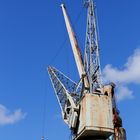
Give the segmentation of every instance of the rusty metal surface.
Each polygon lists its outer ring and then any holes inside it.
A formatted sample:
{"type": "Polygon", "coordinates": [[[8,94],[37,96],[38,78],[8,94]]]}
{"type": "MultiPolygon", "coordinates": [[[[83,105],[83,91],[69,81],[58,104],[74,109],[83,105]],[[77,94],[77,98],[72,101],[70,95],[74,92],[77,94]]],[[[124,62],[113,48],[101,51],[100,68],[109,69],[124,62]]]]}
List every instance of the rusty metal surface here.
{"type": "Polygon", "coordinates": [[[109,137],[114,131],[112,111],[112,102],[111,87],[109,86],[107,86],[102,89],[104,93],[106,93],[109,95],[100,95],[90,94],[86,94],[81,101],[80,105],[81,107],[80,112],[80,116],[79,120],[80,120],[78,131],[78,135],[81,137],[82,136],[91,136],[89,135],[95,136],[99,135],[105,137],[109,137]]]}
{"type": "MultiPolygon", "coordinates": [[[[80,48],[79,48],[75,33],[74,32],[72,28],[72,26],[70,20],[68,16],[67,11],[64,5],[65,4],[61,4],[62,9],[66,25],[66,26],[68,33],[69,37],[73,52],[75,60],[79,74],[80,78],[82,78],[82,75],[85,74],[86,74],[84,67],[82,56],[81,51],[80,53],[80,48]]],[[[89,83],[87,77],[85,77],[85,86],[88,87],[89,87],[89,83]]]]}
{"type": "Polygon", "coordinates": [[[115,131],[114,140],[127,140],[126,136],[126,132],[124,128],[120,127],[116,128],[115,127],[115,131]]]}

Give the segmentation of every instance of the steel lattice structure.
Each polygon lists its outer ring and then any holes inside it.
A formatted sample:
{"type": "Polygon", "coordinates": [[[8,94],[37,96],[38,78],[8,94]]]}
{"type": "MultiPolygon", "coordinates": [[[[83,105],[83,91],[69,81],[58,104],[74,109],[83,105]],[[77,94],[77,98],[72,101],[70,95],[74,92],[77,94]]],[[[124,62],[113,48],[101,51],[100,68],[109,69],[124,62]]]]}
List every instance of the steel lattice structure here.
{"type": "Polygon", "coordinates": [[[81,86],[79,86],[74,82],[66,76],[61,72],[56,69],[57,68],[51,67],[49,65],[48,69],[48,73],[49,71],[50,78],[52,82],[56,95],[61,108],[63,117],[66,123],[69,123],[67,122],[68,120],[68,114],[66,114],[66,108],[77,108],[74,106],[76,106],[80,98],[80,94],[79,93],[81,89],[81,86]]]}
{"type": "Polygon", "coordinates": [[[61,5],[68,33],[74,56],[80,79],[78,83],[73,82],[71,79],[66,76],[61,72],[55,68],[50,66],[48,68],[48,72],[54,88],[62,113],[63,118],[70,128],[73,134],[72,140],[88,140],[86,139],[93,140],[126,140],[126,134],[125,130],[122,125],[122,120],[117,111],[114,90],[115,86],[114,84],[104,85],[102,84],[101,75],[100,61],[99,54],[99,48],[97,28],[96,18],[95,7],[93,0],[85,0],[85,5],[87,9],[87,24],[86,35],[85,48],[84,63],[83,58],[74,32],[64,4],[61,5]]]}
{"type": "Polygon", "coordinates": [[[85,49],[84,64],[85,70],[87,74],[90,85],[90,93],[94,93],[92,92],[97,88],[101,88],[102,84],[101,79],[101,70],[100,65],[99,50],[98,37],[97,28],[95,12],[95,7],[93,1],[94,0],[86,0],[85,2],[85,6],[86,6],[88,10],[87,15],[87,27],[86,36],[85,49]]]}

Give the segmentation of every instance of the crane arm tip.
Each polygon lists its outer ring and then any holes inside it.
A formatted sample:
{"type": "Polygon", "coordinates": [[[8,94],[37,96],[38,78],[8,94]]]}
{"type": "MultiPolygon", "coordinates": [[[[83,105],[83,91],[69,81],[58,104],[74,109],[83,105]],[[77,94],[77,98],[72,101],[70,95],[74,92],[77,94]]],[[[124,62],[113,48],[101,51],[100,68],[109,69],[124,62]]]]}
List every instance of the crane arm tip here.
{"type": "Polygon", "coordinates": [[[65,4],[63,3],[59,6],[64,7],[65,7],[65,4]]]}

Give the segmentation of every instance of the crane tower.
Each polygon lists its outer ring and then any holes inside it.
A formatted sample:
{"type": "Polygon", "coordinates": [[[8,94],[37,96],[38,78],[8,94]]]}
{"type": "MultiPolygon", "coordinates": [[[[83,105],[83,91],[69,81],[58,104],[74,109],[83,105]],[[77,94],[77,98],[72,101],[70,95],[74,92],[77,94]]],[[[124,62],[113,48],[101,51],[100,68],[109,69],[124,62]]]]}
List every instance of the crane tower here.
{"type": "Polygon", "coordinates": [[[115,94],[114,92],[115,84],[111,83],[108,85],[103,85],[101,78],[101,72],[99,56],[99,49],[97,28],[96,21],[95,10],[95,6],[93,0],[85,0],[84,2],[87,9],[87,27],[86,31],[85,52],[84,57],[82,57],[78,43],[69,18],[67,12],[65,5],[61,3],[61,6],[69,37],[73,52],[75,60],[79,74],[79,79],[80,79],[78,83],[76,83],[66,76],[61,72],[55,68],[50,66],[48,68],[48,72],[54,88],[62,113],[63,118],[66,123],[69,127],[73,135],[72,140],[126,140],[126,135],[125,130],[122,126],[122,120],[120,116],[119,117],[119,112],[116,106],[115,94]]]}

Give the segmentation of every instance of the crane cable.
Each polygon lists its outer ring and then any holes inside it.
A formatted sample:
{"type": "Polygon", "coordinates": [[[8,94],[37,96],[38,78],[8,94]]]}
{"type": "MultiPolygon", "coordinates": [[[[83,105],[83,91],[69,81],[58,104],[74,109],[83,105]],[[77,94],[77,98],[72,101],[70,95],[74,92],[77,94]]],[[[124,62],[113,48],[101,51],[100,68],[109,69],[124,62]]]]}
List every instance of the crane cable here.
{"type": "MultiPolygon", "coordinates": [[[[65,37],[65,39],[63,40],[62,44],[58,48],[53,58],[51,59],[50,62],[47,64],[50,65],[53,64],[56,59],[62,50],[64,48],[68,40],[68,36],[67,37],[65,37]]],[[[78,22],[82,14],[83,8],[85,7],[83,6],[80,10],[80,11],[77,17],[76,17],[74,24],[72,25],[74,29],[78,22]]],[[[79,42],[79,37],[76,35],[78,38],[77,38],[79,42]]],[[[82,42],[80,41],[80,42],[82,42]]],[[[81,44],[81,43],[80,44],[81,44]]]]}
{"type": "MultiPolygon", "coordinates": [[[[73,25],[73,23],[71,23],[73,28],[74,32],[75,33],[78,44],[78,46],[80,50],[81,53],[83,53],[83,48],[81,44],[82,44],[80,38],[78,34],[77,35],[75,31],[77,30],[75,30],[77,25],[80,20],[81,17],[83,13],[83,10],[84,6],[82,6],[79,13],[78,14],[73,25]]],[[[69,78],[70,72],[70,68],[69,67],[70,63],[68,63],[72,61],[69,61],[69,58],[67,60],[68,62],[67,63],[68,67],[67,65],[68,76],[69,78]]],[[[70,15],[69,17],[70,21],[71,21],[70,15]]],[[[74,77],[76,80],[76,75],[74,77]]],[[[68,57],[70,56],[66,56],[68,57]]],[[[68,53],[69,55],[69,52],[68,53]]]]}
{"type": "MultiPolygon", "coordinates": [[[[45,135],[46,121],[46,104],[47,106],[46,98],[46,94],[45,92],[44,97],[43,110],[42,125],[42,140],[45,140],[44,135],[45,135]]],[[[64,41],[62,43],[58,48],[54,56],[50,61],[48,64],[48,66],[54,63],[54,62],[62,50],[65,46],[68,40],[68,37],[65,37],[64,41]]],[[[82,6],[82,10],[81,8],[80,12],[77,17],[74,23],[73,29],[75,27],[79,20],[82,14],[83,8],[82,6]]],[[[71,136],[72,138],[72,133],[71,136]]],[[[46,139],[48,140],[48,138],[46,139]]]]}
{"type": "Polygon", "coordinates": [[[44,140],[45,132],[46,118],[46,104],[47,106],[46,98],[46,94],[44,92],[44,99],[43,103],[44,101],[43,106],[43,111],[42,124],[42,136],[41,140],[44,140]]]}

